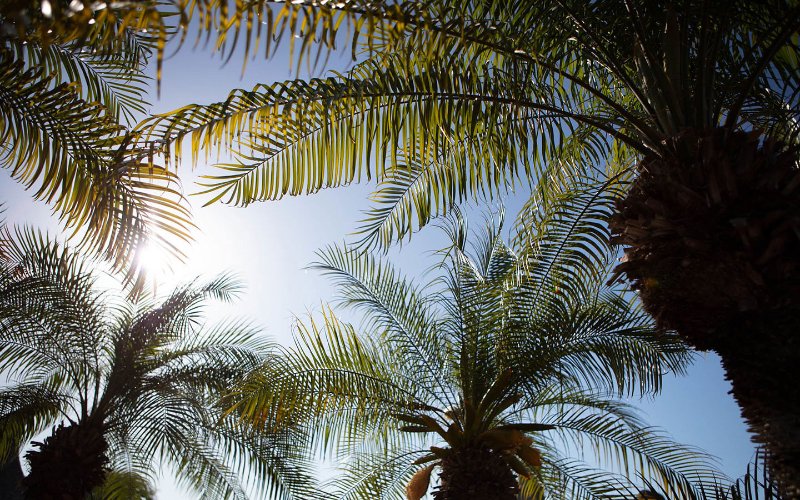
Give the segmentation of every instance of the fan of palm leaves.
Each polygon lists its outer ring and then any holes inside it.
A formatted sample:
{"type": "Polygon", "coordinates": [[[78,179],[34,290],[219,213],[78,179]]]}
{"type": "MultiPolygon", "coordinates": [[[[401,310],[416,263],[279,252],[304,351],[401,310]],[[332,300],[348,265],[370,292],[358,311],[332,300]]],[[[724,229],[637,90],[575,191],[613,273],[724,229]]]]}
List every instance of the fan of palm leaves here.
{"type": "MultiPolygon", "coordinates": [[[[535,5],[528,2],[442,2],[348,3],[333,4],[370,27],[348,38],[362,62],[346,73],[319,79],[287,81],[232,92],[226,100],[210,105],[189,105],[141,124],[145,136],[179,145],[184,137],[192,137],[192,157],[202,149],[225,147],[240,155],[238,162],[221,164],[219,173],[208,177],[202,188],[212,202],[220,200],[241,205],[316,191],[374,177],[381,183],[374,196],[380,207],[364,228],[368,241],[395,242],[466,196],[477,197],[504,192],[520,180],[526,184],[548,179],[549,171],[563,169],[565,160],[582,175],[607,166],[609,179],[625,168],[631,178],[635,158],[659,148],[662,140],[691,125],[703,129],[723,120],[745,127],[761,128],[789,143],[797,143],[798,48],[792,37],[800,25],[800,11],[784,2],[709,2],[703,10],[691,2],[679,3],[658,16],[682,14],[707,19],[700,47],[680,47],[681,30],[696,28],[673,24],[663,41],[647,35],[639,7],[625,0],[590,3],[561,1],[535,5]],[[681,51],[700,50],[700,62],[681,51]],[[725,27],[706,25],[719,18],[725,27]]],[[[328,2],[302,6],[322,19],[329,15],[328,2]]],[[[296,30],[306,36],[318,25],[299,15],[296,30]]]]}
{"type": "Polygon", "coordinates": [[[118,270],[126,269],[126,280],[132,284],[134,293],[141,290],[143,270],[135,257],[148,242],[161,244],[175,254],[181,255],[181,245],[190,239],[190,215],[175,174],[155,163],[158,151],[154,144],[140,145],[126,127],[141,117],[148,105],[145,99],[148,81],[144,73],[147,62],[156,48],[155,40],[146,34],[111,23],[99,23],[93,30],[96,41],[51,35],[47,40],[38,39],[33,25],[26,31],[10,30],[11,19],[0,14],[0,111],[0,166],[9,170],[12,177],[34,192],[35,197],[52,205],[68,230],[79,236],[82,248],[103,255],[118,270]]]}
{"type": "Polygon", "coordinates": [[[274,349],[250,324],[235,320],[207,326],[203,320],[203,302],[207,299],[231,300],[240,287],[230,276],[221,276],[205,284],[195,283],[179,288],[161,302],[143,301],[132,304],[98,292],[91,264],[72,250],[32,230],[19,230],[12,234],[4,230],[0,251],[0,372],[10,383],[0,391],[0,458],[4,463],[19,454],[20,448],[41,432],[54,431],[25,455],[31,470],[24,482],[29,494],[45,496],[68,491],[80,497],[101,486],[116,499],[154,482],[162,466],[171,468],[184,485],[213,498],[245,497],[249,487],[271,498],[309,494],[311,481],[295,449],[304,435],[288,426],[252,433],[224,415],[221,399],[231,387],[250,371],[272,361],[274,349]]]}
{"type": "MultiPolygon", "coordinates": [[[[658,393],[664,373],[683,371],[692,358],[683,343],[672,333],[659,331],[633,301],[607,287],[577,282],[589,275],[558,258],[580,248],[580,238],[566,238],[560,252],[545,246],[510,247],[500,239],[502,224],[490,224],[470,252],[464,220],[456,216],[445,228],[453,244],[443,251],[437,275],[426,287],[405,279],[390,265],[369,254],[342,247],[325,248],[316,267],[332,278],[340,291],[342,304],[363,313],[362,333],[325,307],[321,318],[298,322],[295,348],[287,353],[285,363],[250,379],[240,390],[235,412],[256,425],[292,419],[309,423],[315,451],[340,459],[345,472],[328,485],[335,498],[395,498],[403,493],[416,500],[426,492],[433,468],[439,469],[437,498],[460,498],[447,487],[467,477],[452,470],[465,453],[489,453],[480,463],[496,460],[512,481],[498,483],[532,498],[633,498],[645,478],[662,481],[674,496],[689,498],[719,479],[704,453],[676,444],[659,431],[645,426],[630,406],[615,400],[615,396],[658,393]],[[597,469],[595,462],[576,459],[589,451],[610,470],[597,469]],[[528,271],[555,262],[547,274],[528,271]]],[[[470,484],[493,485],[494,474],[483,470],[470,484]]],[[[605,260],[600,257],[593,263],[602,270],[605,260]]],[[[542,243],[552,235],[546,232],[538,235],[542,243]]]]}

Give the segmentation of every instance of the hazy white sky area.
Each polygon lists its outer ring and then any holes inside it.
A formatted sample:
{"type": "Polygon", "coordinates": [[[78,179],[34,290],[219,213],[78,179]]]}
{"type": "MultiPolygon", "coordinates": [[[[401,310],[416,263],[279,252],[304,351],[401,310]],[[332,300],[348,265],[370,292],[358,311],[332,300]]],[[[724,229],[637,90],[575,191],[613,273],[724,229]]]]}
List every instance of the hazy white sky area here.
{"type": "MultiPolygon", "coordinates": [[[[198,230],[186,263],[173,263],[172,271],[159,270],[159,293],[166,293],[176,284],[200,275],[212,276],[226,270],[235,273],[245,281],[247,288],[239,301],[210,309],[214,316],[245,317],[262,326],[266,334],[283,343],[290,342],[293,316],[319,309],[321,303],[330,300],[332,289],[322,276],[304,269],[314,258],[314,251],[330,243],[354,239],[351,234],[358,226],[362,211],[369,207],[368,194],[373,185],[358,185],[309,196],[237,208],[217,204],[203,209],[201,197],[190,197],[198,230]]],[[[723,471],[734,478],[742,474],[753,455],[753,450],[716,355],[702,355],[686,377],[668,379],[662,395],[655,400],[636,402],[649,424],[666,429],[677,441],[697,446],[720,458],[723,471]]],[[[201,47],[194,51],[189,43],[176,55],[165,61],[160,99],[151,93],[152,113],[158,113],[190,103],[207,103],[224,99],[229,89],[293,78],[286,57],[250,61],[242,77],[241,58],[234,57],[227,66],[201,47]]],[[[6,211],[3,215],[9,225],[29,224],[59,234],[61,230],[45,204],[31,201],[31,194],[10,179],[10,172],[4,170],[0,175],[0,202],[5,202],[6,211]]],[[[440,234],[430,226],[412,237],[411,242],[389,253],[396,265],[411,277],[434,263],[430,252],[441,246],[440,234]]],[[[194,170],[187,160],[179,169],[185,191],[191,193],[198,190],[192,180],[209,168],[199,164],[194,170]]],[[[158,496],[162,499],[195,498],[192,492],[179,490],[168,476],[159,483],[158,496]]],[[[526,192],[504,201],[508,219],[513,220],[526,192]]],[[[342,70],[349,62],[349,53],[341,58],[333,56],[331,66],[342,70]]]]}

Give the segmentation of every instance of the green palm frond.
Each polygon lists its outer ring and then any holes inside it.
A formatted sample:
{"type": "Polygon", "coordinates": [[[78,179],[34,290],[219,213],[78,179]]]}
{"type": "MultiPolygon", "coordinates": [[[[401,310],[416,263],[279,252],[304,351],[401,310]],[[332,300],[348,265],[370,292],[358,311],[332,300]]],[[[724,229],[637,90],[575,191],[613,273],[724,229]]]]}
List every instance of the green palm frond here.
{"type": "Polygon", "coordinates": [[[84,247],[104,256],[118,269],[126,269],[129,282],[140,277],[136,256],[149,240],[162,241],[171,252],[181,254],[180,244],[189,241],[190,217],[175,174],[152,163],[152,150],[129,148],[131,139],[103,104],[83,100],[78,82],[55,84],[42,68],[29,69],[2,47],[0,54],[2,61],[0,100],[2,107],[0,165],[10,170],[13,177],[34,192],[35,197],[52,204],[67,228],[79,234],[84,247]]]}
{"type": "MultiPolygon", "coordinates": [[[[703,500],[779,500],[783,498],[780,494],[777,484],[771,477],[765,464],[766,460],[766,452],[762,447],[756,450],[754,459],[748,464],[746,473],[731,484],[721,483],[709,488],[705,488],[701,491],[701,495],[697,497],[703,500]]],[[[661,485],[647,482],[648,491],[662,495],[668,494],[661,485]]]]}
{"type": "Polygon", "coordinates": [[[440,8],[431,9],[424,4],[371,2],[362,0],[321,4],[307,4],[285,0],[236,1],[204,0],[197,2],[151,0],[110,4],[82,0],[70,3],[43,0],[31,2],[9,2],[0,6],[0,19],[19,40],[45,46],[54,43],[76,43],[101,47],[112,47],[129,38],[131,31],[148,41],[156,54],[157,72],[159,83],[167,40],[176,40],[178,47],[191,40],[196,44],[203,41],[213,47],[212,51],[229,60],[235,55],[242,55],[243,65],[260,51],[268,58],[277,51],[283,37],[289,39],[290,51],[300,64],[305,59],[314,67],[337,46],[337,41],[343,38],[353,45],[354,56],[360,41],[371,47],[376,39],[385,44],[402,33],[407,22],[424,19],[423,24],[430,24],[441,15],[440,8]]]}
{"type": "MultiPolygon", "coordinates": [[[[654,393],[659,390],[663,372],[682,372],[691,357],[686,346],[674,333],[655,330],[651,320],[632,298],[626,298],[597,283],[607,271],[611,248],[601,240],[606,228],[582,217],[593,205],[578,198],[577,217],[571,217],[565,208],[558,216],[546,218],[534,232],[524,225],[519,230],[524,237],[516,237],[516,251],[504,244],[500,238],[503,225],[489,221],[476,246],[477,255],[470,257],[466,248],[466,239],[461,233],[466,224],[457,216],[444,226],[453,239],[456,259],[448,269],[458,271],[448,276],[448,290],[457,300],[447,310],[455,321],[443,329],[454,339],[461,339],[462,332],[471,325],[488,346],[503,342],[502,356],[486,367],[491,371],[477,378],[490,381],[501,370],[497,363],[525,367],[523,378],[548,380],[552,376],[570,379],[581,385],[619,394],[654,393]],[[593,254],[589,254],[586,239],[595,238],[593,254]],[[463,317],[473,307],[479,315],[467,320],[463,317]],[[583,255],[570,257],[570,252],[583,255]],[[574,267],[575,271],[562,271],[574,267]]],[[[589,191],[589,199],[596,200],[595,191],[589,191]]],[[[608,208],[601,205],[597,210],[601,214],[608,208]]],[[[497,350],[483,348],[487,355],[497,350]]]]}
{"type": "Polygon", "coordinates": [[[403,351],[405,361],[402,371],[420,373],[434,381],[446,376],[445,347],[432,327],[435,323],[431,308],[420,289],[400,276],[390,264],[378,261],[365,254],[360,255],[354,250],[332,246],[318,253],[322,261],[311,265],[330,278],[338,287],[342,304],[365,312],[366,321],[365,328],[372,330],[383,330],[386,338],[391,340],[395,348],[403,351]]]}
{"type": "Polygon", "coordinates": [[[536,83],[521,84],[510,75],[493,67],[472,67],[460,61],[409,60],[398,54],[394,61],[366,61],[344,75],[308,81],[297,81],[234,91],[226,101],[206,106],[188,106],[139,125],[145,136],[178,146],[182,137],[191,137],[193,156],[202,148],[227,147],[242,151],[240,163],[220,165],[225,173],[209,177],[204,192],[212,195],[211,202],[221,199],[240,205],[316,191],[324,187],[338,186],[375,175],[381,179],[397,167],[397,152],[422,163],[463,160],[456,168],[469,168],[469,175],[461,175],[471,191],[484,193],[513,184],[516,176],[529,177],[528,164],[538,151],[558,148],[559,137],[566,135],[574,114],[605,128],[603,118],[568,111],[560,101],[578,97],[559,95],[550,87],[536,83]],[[532,130],[541,130],[541,137],[529,145],[532,130]],[[372,147],[377,147],[377,166],[371,166],[372,147]]]}
{"type": "Polygon", "coordinates": [[[404,498],[406,485],[412,475],[419,467],[412,463],[422,456],[423,452],[411,449],[399,449],[388,455],[375,453],[359,455],[350,461],[342,476],[331,480],[324,486],[331,492],[331,497],[340,500],[356,500],[365,498],[384,499],[404,498]]]}
{"type": "MultiPolygon", "coordinates": [[[[660,477],[668,486],[669,498],[691,498],[693,494],[698,495],[702,488],[709,488],[724,479],[712,464],[708,456],[699,450],[676,443],[657,429],[637,426],[619,419],[616,415],[602,414],[579,407],[571,409],[567,406],[562,414],[542,421],[554,425],[565,443],[581,443],[595,450],[598,455],[613,457],[614,467],[627,477],[631,486],[643,478],[660,477]]],[[[571,453],[580,453],[580,446],[571,453]]]]}
{"type": "Polygon", "coordinates": [[[52,421],[60,416],[61,409],[70,405],[71,401],[46,385],[18,384],[0,390],[0,423],[3,427],[3,431],[0,437],[0,463],[5,463],[13,456],[18,455],[21,445],[47,429],[52,421]]]}
{"type": "Polygon", "coordinates": [[[59,44],[55,43],[43,46],[32,43],[23,44],[18,40],[12,39],[7,41],[7,48],[17,61],[24,61],[27,68],[37,68],[50,81],[50,85],[57,86],[65,83],[73,85],[81,98],[88,103],[98,102],[105,108],[114,120],[129,125],[146,112],[148,104],[145,98],[149,81],[144,71],[152,51],[145,40],[141,39],[135,32],[127,31],[128,36],[111,47],[102,47],[86,46],[79,43],[59,44]]]}
{"type": "Polygon", "coordinates": [[[346,453],[349,448],[348,442],[357,442],[352,436],[358,435],[371,441],[380,442],[388,440],[386,420],[389,414],[418,406],[426,400],[419,392],[422,387],[418,382],[419,374],[402,370],[400,366],[390,363],[386,350],[377,343],[361,338],[350,325],[343,323],[327,310],[320,325],[314,321],[298,323],[296,334],[296,355],[282,362],[278,361],[247,380],[236,392],[234,409],[239,416],[259,426],[279,425],[284,422],[299,425],[310,421],[309,443],[312,448],[325,453],[346,453]],[[355,395],[370,395],[362,399],[356,399],[355,395]]]}
{"type": "Polygon", "coordinates": [[[129,473],[117,471],[110,471],[105,482],[102,487],[96,489],[87,497],[91,500],[124,500],[134,498],[145,500],[150,500],[156,498],[154,486],[151,481],[150,478],[133,473],[129,473]]]}
{"type": "Polygon", "coordinates": [[[570,286],[597,282],[606,271],[610,263],[610,233],[605,222],[613,211],[614,203],[620,192],[619,179],[595,180],[585,178],[575,181],[573,186],[562,188],[553,187],[547,195],[531,197],[521,211],[516,222],[515,245],[526,250],[519,257],[520,261],[535,277],[533,281],[540,288],[536,293],[534,300],[555,289],[574,300],[585,294],[584,290],[570,286]],[[585,274],[594,271],[596,275],[585,274]],[[573,279],[569,274],[577,274],[573,279]]]}
{"type": "Polygon", "coordinates": [[[521,490],[522,498],[529,500],[537,500],[547,498],[573,498],[577,500],[604,500],[610,498],[634,498],[635,490],[623,477],[594,469],[580,462],[568,459],[563,459],[551,463],[541,472],[540,476],[521,480],[521,490]]]}

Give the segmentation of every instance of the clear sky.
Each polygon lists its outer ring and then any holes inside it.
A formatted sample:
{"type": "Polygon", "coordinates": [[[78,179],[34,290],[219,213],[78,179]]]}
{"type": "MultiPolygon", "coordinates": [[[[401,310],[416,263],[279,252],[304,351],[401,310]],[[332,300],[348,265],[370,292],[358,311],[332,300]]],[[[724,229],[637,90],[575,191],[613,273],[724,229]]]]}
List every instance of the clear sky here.
{"type": "MultiPolygon", "coordinates": [[[[210,276],[223,271],[231,271],[244,279],[247,287],[241,300],[229,306],[212,309],[213,313],[248,318],[263,326],[266,334],[282,342],[289,342],[293,317],[315,309],[331,297],[331,289],[324,278],[303,268],[314,260],[315,250],[328,244],[346,239],[358,225],[362,211],[369,207],[367,196],[372,186],[358,185],[320,193],[316,195],[238,208],[216,205],[201,209],[202,198],[191,197],[198,231],[187,262],[174,264],[172,271],[161,271],[159,291],[165,293],[176,283],[200,275],[210,276]]],[[[668,379],[662,395],[654,400],[638,402],[650,424],[664,428],[678,441],[700,447],[720,458],[723,471],[734,478],[742,474],[753,455],[753,450],[716,355],[701,355],[687,377],[668,379]]],[[[286,57],[250,61],[243,77],[239,58],[225,66],[207,50],[186,48],[165,62],[160,99],[152,95],[152,112],[161,112],[189,103],[206,103],[224,99],[229,89],[293,78],[286,57]]],[[[6,202],[5,220],[10,224],[29,224],[48,229],[55,235],[60,230],[44,204],[32,202],[28,193],[10,179],[9,171],[0,172],[0,202],[6,202]]],[[[411,276],[424,270],[433,262],[429,252],[439,247],[437,230],[431,227],[417,234],[401,249],[390,253],[398,267],[411,276]]],[[[202,164],[193,170],[187,161],[179,170],[187,193],[197,191],[191,180],[208,168],[202,164]]],[[[193,498],[188,492],[180,492],[170,480],[159,483],[159,499],[193,498]]],[[[514,210],[528,194],[521,192],[505,201],[508,217],[514,219],[514,210]]],[[[333,59],[332,65],[341,69],[348,63],[348,58],[333,59]]]]}

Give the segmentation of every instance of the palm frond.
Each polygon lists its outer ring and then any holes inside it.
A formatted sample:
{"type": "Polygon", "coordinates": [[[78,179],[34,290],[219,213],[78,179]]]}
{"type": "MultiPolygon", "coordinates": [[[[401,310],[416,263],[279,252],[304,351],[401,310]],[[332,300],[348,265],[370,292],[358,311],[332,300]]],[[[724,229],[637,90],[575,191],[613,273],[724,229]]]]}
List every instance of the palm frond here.
{"type": "Polygon", "coordinates": [[[0,463],[5,463],[13,456],[17,456],[22,449],[22,445],[35,436],[47,429],[51,422],[60,417],[61,409],[72,403],[56,391],[44,385],[22,384],[0,389],[0,423],[3,427],[3,431],[0,435],[0,463]]]}
{"type": "Polygon", "coordinates": [[[135,258],[149,240],[161,242],[173,253],[181,254],[180,244],[190,240],[190,215],[180,192],[175,174],[152,163],[152,150],[129,148],[131,139],[103,105],[82,99],[75,83],[62,83],[55,86],[42,69],[27,69],[3,47],[0,52],[3,68],[0,72],[0,101],[2,105],[0,165],[11,170],[11,176],[33,191],[34,196],[53,205],[67,229],[80,234],[83,247],[107,258],[117,270],[127,268],[127,279],[134,283],[140,270],[135,258]]]}
{"type": "Polygon", "coordinates": [[[240,205],[339,186],[374,175],[381,179],[398,167],[395,150],[421,163],[463,160],[454,168],[469,169],[469,175],[462,175],[470,191],[486,193],[512,185],[516,177],[531,175],[527,166],[537,151],[557,148],[560,137],[566,136],[572,119],[586,119],[603,128],[603,118],[567,111],[560,96],[549,87],[532,83],[521,84],[505,72],[488,67],[473,67],[458,61],[409,60],[399,55],[392,63],[367,61],[345,74],[329,78],[258,86],[251,91],[235,90],[226,101],[206,106],[188,106],[160,116],[139,126],[144,136],[179,146],[182,138],[191,136],[193,158],[202,148],[229,147],[241,151],[239,163],[219,165],[226,173],[209,177],[205,192],[213,195],[210,202],[222,199],[240,205]],[[377,167],[371,167],[371,150],[379,145],[377,167]]]}
{"type": "Polygon", "coordinates": [[[365,498],[386,499],[402,498],[405,494],[406,485],[418,466],[412,465],[414,461],[422,456],[425,452],[418,450],[402,450],[392,450],[392,454],[380,454],[376,453],[359,455],[349,461],[340,476],[328,482],[325,486],[326,490],[331,492],[331,497],[340,500],[356,500],[365,498]]]}
{"type": "Polygon", "coordinates": [[[106,481],[101,487],[94,490],[88,497],[91,500],[123,500],[133,498],[149,500],[155,498],[155,489],[150,478],[132,473],[128,473],[112,470],[107,475],[106,481]]]}
{"type": "Polygon", "coordinates": [[[286,360],[268,365],[244,382],[234,394],[236,413],[260,427],[269,427],[287,422],[295,426],[304,422],[311,428],[309,446],[325,454],[347,450],[356,435],[371,440],[381,441],[385,437],[390,414],[420,405],[424,400],[419,393],[426,389],[417,384],[418,375],[402,371],[393,359],[389,359],[385,348],[359,337],[351,326],[342,322],[329,311],[324,314],[322,326],[313,320],[297,323],[296,349],[288,353],[286,360]]]}
{"type": "Polygon", "coordinates": [[[408,373],[418,373],[421,378],[419,382],[424,388],[433,385],[430,381],[439,380],[446,374],[445,348],[431,326],[435,321],[435,310],[425,302],[423,293],[412,283],[406,281],[387,263],[379,262],[367,254],[360,254],[354,250],[332,246],[318,253],[321,261],[311,266],[327,275],[338,285],[342,304],[364,312],[366,329],[383,329],[385,338],[400,354],[398,358],[403,366],[402,370],[408,373]]]}
{"type": "Polygon", "coordinates": [[[149,104],[145,99],[150,78],[144,73],[152,49],[135,32],[128,30],[123,32],[126,36],[110,47],[87,46],[76,42],[65,44],[54,43],[46,45],[26,43],[13,39],[7,41],[7,48],[17,61],[24,61],[25,68],[38,68],[53,87],[63,84],[70,85],[77,90],[77,95],[87,103],[98,102],[104,107],[115,121],[132,125],[135,119],[145,113],[149,104]]]}

